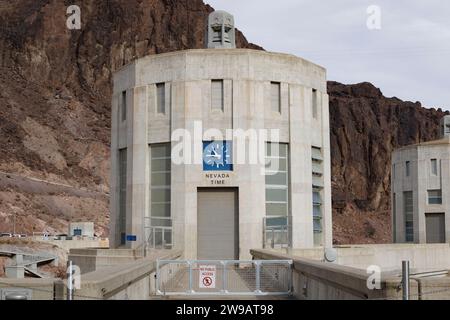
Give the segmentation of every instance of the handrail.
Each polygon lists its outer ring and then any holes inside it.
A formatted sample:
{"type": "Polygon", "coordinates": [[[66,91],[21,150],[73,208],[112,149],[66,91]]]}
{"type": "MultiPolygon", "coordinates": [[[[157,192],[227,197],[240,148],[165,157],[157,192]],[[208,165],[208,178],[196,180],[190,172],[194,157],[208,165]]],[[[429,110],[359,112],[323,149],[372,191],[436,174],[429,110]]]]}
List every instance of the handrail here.
{"type": "Polygon", "coordinates": [[[266,248],[270,241],[270,248],[275,248],[276,246],[287,247],[291,246],[290,242],[291,234],[291,216],[268,216],[263,218],[263,248],[266,248]],[[285,220],[285,223],[281,223],[272,225],[268,225],[267,220],[275,220],[273,221],[281,220],[285,220]]]}

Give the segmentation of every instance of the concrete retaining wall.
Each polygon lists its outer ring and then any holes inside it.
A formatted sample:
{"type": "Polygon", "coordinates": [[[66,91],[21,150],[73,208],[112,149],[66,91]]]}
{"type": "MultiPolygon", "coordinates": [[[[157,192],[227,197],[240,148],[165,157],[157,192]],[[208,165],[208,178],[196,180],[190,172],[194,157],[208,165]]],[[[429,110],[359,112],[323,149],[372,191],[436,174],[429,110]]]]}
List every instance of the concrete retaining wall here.
{"type": "Polygon", "coordinates": [[[158,251],[148,256],[130,263],[121,264],[113,267],[104,268],[82,275],[81,280],[81,288],[75,291],[75,300],[95,300],[99,299],[118,300],[145,300],[150,298],[150,295],[154,293],[154,277],[156,270],[156,261],[159,259],[167,259],[169,260],[178,259],[182,253],[177,251],[158,251]]]}

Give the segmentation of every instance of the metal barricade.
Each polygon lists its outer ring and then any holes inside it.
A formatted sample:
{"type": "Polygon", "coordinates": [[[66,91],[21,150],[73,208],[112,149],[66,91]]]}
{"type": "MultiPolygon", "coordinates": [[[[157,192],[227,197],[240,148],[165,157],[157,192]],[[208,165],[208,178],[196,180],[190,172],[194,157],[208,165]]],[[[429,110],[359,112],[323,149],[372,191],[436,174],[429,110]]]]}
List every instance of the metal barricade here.
{"type": "Polygon", "coordinates": [[[144,223],[145,235],[147,240],[146,245],[147,248],[158,249],[172,249],[172,235],[171,218],[157,218],[145,217],[144,223]],[[151,221],[157,219],[161,219],[157,222],[165,221],[164,222],[168,226],[152,226],[151,221]]]}
{"type": "Polygon", "coordinates": [[[290,242],[291,218],[287,216],[273,216],[271,217],[264,217],[263,224],[263,248],[286,248],[290,247],[290,242]]]}
{"type": "Polygon", "coordinates": [[[158,260],[157,265],[156,293],[160,295],[287,295],[291,294],[292,282],[292,260],[255,260],[251,261],[241,260],[158,260]]]}

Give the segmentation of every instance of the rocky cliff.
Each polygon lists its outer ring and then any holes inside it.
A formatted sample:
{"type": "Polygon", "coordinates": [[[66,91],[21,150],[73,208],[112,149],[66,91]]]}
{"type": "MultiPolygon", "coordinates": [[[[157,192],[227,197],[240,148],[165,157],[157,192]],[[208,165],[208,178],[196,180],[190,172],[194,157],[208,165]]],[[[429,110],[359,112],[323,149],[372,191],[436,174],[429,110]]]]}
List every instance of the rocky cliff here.
{"type": "Polygon", "coordinates": [[[379,243],[391,241],[390,208],[390,171],[391,152],[398,147],[414,143],[436,139],[439,135],[439,123],[445,112],[441,110],[423,108],[420,103],[405,102],[395,98],[384,97],[381,91],[370,83],[362,83],[354,85],[345,85],[329,81],[331,138],[334,237],[336,243],[379,243]]]}
{"type": "MultiPolygon", "coordinates": [[[[65,231],[69,219],[96,221],[98,234],[107,234],[108,219],[109,157],[111,74],[117,69],[135,59],[146,55],[183,49],[203,47],[207,16],[213,9],[199,0],[117,0],[99,1],[93,0],[77,1],[81,8],[82,29],[70,31],[66,27],[66,8],[73,2],[58,0],[17,0],[0,2],[0,147],[0,232],[13,230],[15,219],[18,232],[65,231]]],[[[237,47],[260,48],[247,42],[239,30],[237,36],[237,47]]]]}
{"type": "MultiPolygon", "coordinates": [[[[108,231],[109,151],[111,74],[125,64],[142,56],[182,49],[203,47],[206,18],[213,9],[199,0],[135,0],[81,1],[82,29],[71,31],[66,28],[66,7],[72,3],[60,0],[16,0],[0,2],[0,147],[0,231],[12,230],[15,222],[17,232],[65,231],[68,219],[96,221],[97,234],[106,235],[108,231]]],[[[421,108],[420,104],[385,98],[378,89],[367,83],[348,86],[336,83],[329,83],[332,138],[334,215],[336,243],[388,241],[389,227],[389,154],[396,146],[434,138],[437,133],[437,123],[443,112],[421,108]]],[[[238,47],[262,49],[250,43],[238,32],[237,39],[238,47]]]]}

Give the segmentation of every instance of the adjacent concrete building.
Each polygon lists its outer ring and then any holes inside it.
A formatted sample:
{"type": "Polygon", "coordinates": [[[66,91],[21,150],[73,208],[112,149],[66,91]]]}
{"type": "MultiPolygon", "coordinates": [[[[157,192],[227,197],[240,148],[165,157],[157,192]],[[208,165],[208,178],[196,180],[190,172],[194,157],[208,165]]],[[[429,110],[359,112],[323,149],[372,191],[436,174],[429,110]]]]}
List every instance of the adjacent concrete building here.
{"type": "Polygon", "coordinates": [[[112,135],[111,224],[110,241],[111,247],[136,248],[144,244],[181,249],[186,258],[215,259],[250,258],[250,249],[272,246],[287,246],[301,248],[332,245],[330,148],[328,100],[325,69],[310,62],[292,55],[245,49],[235,49],[233,18],[224,12],[215,12],[210,16],[206,44],[207,49],[187,50],[148,56],[137,60],[114,73],[114,90],[112,100],[112,135]],[[261,151],[263,161],[237,161],[243,155],[240,143],[244,135],[248,145],[258,139],[258,152],[250,150],[246,156],[250,158],[261,151]],[[190,156],[195,160],[181,162],[173,158],[181,153],[186,160],[190,156]],[[271,131],[262,141],[252,134],[271,131]],[[266,167],[267,163],[277,163],[275,169],[266,167]],[[178,140],[183,131],[184,139],[178,140]]]}
{"type": "Polygon", "coordinates": [[[71,222],[69,225],[68,235],[71,236],[77,236],[90,237],[90,238],[94,237],[94,223],[92,222],[71,222]]]}
{"type": "Polygon", "coordinates": [[[446,116],[441,122],[441,139],[434,141],[407,146],[394,151],[392,158],[392,210],[394,242],[401,243],[405,242],[424,243],[439,243],[450,242],[450,116],[446,116]]]}

